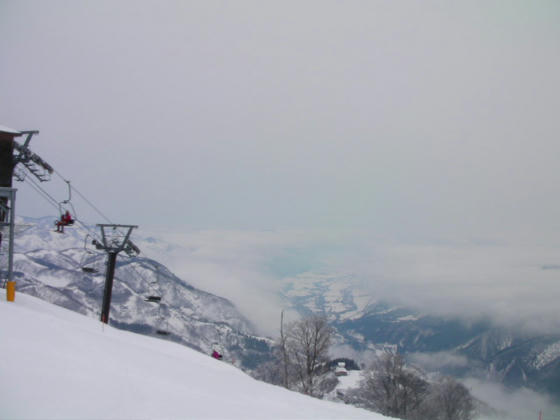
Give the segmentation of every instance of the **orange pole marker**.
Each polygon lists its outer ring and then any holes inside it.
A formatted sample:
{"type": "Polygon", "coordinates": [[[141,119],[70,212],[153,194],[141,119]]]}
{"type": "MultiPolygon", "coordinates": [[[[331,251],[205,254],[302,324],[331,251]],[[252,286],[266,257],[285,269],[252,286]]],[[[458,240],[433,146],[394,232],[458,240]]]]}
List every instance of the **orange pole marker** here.
{"type": "Polygon", "coordinates": [[[15,296],[16,282],[14,281],[8,281],[7,284],[6,288],[7,294],[7,301],[13,302],[15,300],[15,296]]]}

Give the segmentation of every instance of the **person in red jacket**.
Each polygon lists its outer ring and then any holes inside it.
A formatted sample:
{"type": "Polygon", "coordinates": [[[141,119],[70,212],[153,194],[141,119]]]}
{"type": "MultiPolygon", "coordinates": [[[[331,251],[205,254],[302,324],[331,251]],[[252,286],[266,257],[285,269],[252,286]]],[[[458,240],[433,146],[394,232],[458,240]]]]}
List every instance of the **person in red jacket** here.
{"type": "Polygon", "coordinates": [[[213,350],[212,357],[216,359],[221,360],[223,356],[215,350],[213,350]]]}
{"type": "Polygon", "coordinates": [[[63,233],[64,231],[64,226],[70,225],[74,223],[74,221],[71,216],[70,212],[67,210],[61,217],[59,221],[56,222],[57,229],[56,232],[63,233]]]}

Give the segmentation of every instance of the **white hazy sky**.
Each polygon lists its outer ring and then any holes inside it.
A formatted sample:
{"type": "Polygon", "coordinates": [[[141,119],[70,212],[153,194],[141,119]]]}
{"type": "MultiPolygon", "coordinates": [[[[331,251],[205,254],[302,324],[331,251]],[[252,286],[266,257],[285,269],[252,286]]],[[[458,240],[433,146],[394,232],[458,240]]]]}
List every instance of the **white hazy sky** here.
{"type": "MultiPolygon", "coordinates": [[[[42,131],[31,146],[111,218],[121,223],[170,224],[212,228],[359,227],[392,234],[461,236],[520,231],[537,237],[543,234],[558,237],[560,205],[557,170],[560,97],[560,4],[555,1],[405,1],[224,2],[220,1],[0,1],[0,119],[5,126],[42,131]]],[[[20,211],[39,214],[50,213],[34,194],[20,185],[20,211]]],[[[63,186],[52,195],[65,199],[63,186]]]]}
{"type": "MultiPolygon", "coordinates": [[[[0,1],[0,124],[19,129],[39,129],[41,133],[30,145],[116,223],[218,230],[312,229],[360,232],[360,258],[342,263],[381,285],[373,289],[400,296],[407,290],[425,298],[426,307],[443,300],[450,309],[471,303],[471,312],[494,305],[503,317],[523,303],[528,318],[534,312],[551,316],[558,300],[557,270],[541,271],[541,264],[560,265],[560,190],[558,172],[560,117],[560,3],[556,1],[235,1],[0,1]],[[380,250],[362,239],[370,235],[393,244],[380,250]]],[[[35,216],[57,212],[25,184],[18,184],[18,213],[35,216]]],[[[67,198],[64,183],[55,180],[46,187],[57,201],[67,198]]],[[[79,218],[89,216],[86,205],[75,202],[79,218]]]]}

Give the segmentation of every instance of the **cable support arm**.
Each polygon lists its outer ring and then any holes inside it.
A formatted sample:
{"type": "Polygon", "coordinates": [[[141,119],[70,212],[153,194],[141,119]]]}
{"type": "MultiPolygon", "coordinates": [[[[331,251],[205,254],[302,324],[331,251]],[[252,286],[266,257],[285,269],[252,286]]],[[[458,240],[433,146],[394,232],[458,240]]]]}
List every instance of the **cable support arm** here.
{"type": "Polygon", "coordinates": [[[13,141],[15,150],[19,153],[13,159],[15,165],[22,163],[34,175],[41,181],[47,181],[54,170],[53,167],[44,160],[38,155],[32,152],[29,148],[29,144],[33,135],[40,132],[36,130],[29,131],[22,131],[21,134],[27,134],[27,137],[22,146],[17,141],[13,141]],[[39,172],[33,164],[37,165],[43,169],[48,175],[48,176],[44,173],[39,172]]]}

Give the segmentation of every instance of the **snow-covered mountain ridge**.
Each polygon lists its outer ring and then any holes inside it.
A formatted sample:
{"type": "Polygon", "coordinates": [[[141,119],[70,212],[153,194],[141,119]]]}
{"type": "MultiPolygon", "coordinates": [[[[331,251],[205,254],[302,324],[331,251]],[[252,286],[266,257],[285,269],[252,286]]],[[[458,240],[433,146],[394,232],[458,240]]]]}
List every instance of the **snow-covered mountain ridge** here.
{"type": "MultiPolygon", "coordinates": [[[[437,369],[443,372],[459,376],[470,376],[494,379],[512,387],[524,386],[547,391],[560,400],[560,333],[548,335],[532,334],[496,326],[488,319],[467,322],[458,318],[446,318],[421,313],[416,310],[377,299],[364,289],[354,276],[309,272],[283,280],[282,295],[298,313],[323,312],[336,329],[338,344],[348,344],[357,351],[377,351],[392,346],[397,347],[399,351],[412,356],[420,354],[426,355],[420,359],[434,361],[440,360],[442,364],[437,369]],[[442,353],[449,354],[451,358],[428,357],[442,353]]],[[[430,368],[435,368],[432,362],[430,368]]]]}
{"type": "MultiPolygon", "coordinates": [[[[121,252],[117,259],[110,315],[111,324],[120,328],[164,338],[181,343],[207,354],[211,353],[213,347],[219,347],[226,359],[239,366],[251,368],[262,359],[268,357],[270,340],[257,335],[253,326],[230,301],[195,288],[169,271],[166,267],[154,260],[140,256],[132,258],[121,252]]],[[[16,254],[14,260],[14,272],[18,291],[29,294],[94,318],[99,318],[105,280],[105,269],[106,253],[92,249],[87,243],[87,232],[82,228],[66,228],[64,234],[53,232],[52,218],[25,220],[31,226],[16,238],[16,254]]]]}
{"type": "MultiPolygon", "coordinates": [[[[560,396],[560,334],[545,336],[527,336],[510,329],[498,328],[485,320],[467,323],[461,320],[430,316],[408,308],[382,301],[363,288],[354,276],[347,274],[305,272],[282,280],[281,293],[286,302],[298,313],[323,312],[336,329],[336,344],[346,344],[358,351],[368,350],[377,351],[396,347],[404,353],[430,360],[430,367],[457,376],[489,377],[512,386],[527,386],[560,396]],[[441,362],[441,366],[433,366],[434,361],[441,362]]],[[[252,325],[228,300],[200,290],[174,275],[163,265],[147,257],[129,258],[124,253],[119,255],[110,321],[116,326],[180,342],[208,354],[214,344],[221,344],[227,358],[236,364],[250,369],[270,355],[270,340],[258,336],[252,325]],[[162,296],[161,304],[145,301],[148,296],[162,296]],[[168,336],[157,335],[158,329],[170,332],[168,336]]],[[[104,284],[105,254],[88,251],[83,230],[71,228],[62,235],[53,232],[53,217],[25,221],[33,225],[16,239],[16,275],[20,290],[98,319],[104,284]],[[96,268],[98,273],[84,273],[82,267],[96,268]]],[[[140,229],[132,238],[141,249],[155,250],[157,255],[178,250],[156,237],[144,237],[140,229]]]]}
{"type": "Polygon", "coordinates": [[[284,278],[281,293],[298,312],[320,312],[325,314],[330,322],[338,322],[360,318],[368,308],[375,303],[370,294],[355,287],[352,276],[348,276],[325,273],[313,273],[309,272],[292,278],[284,278]]]}

